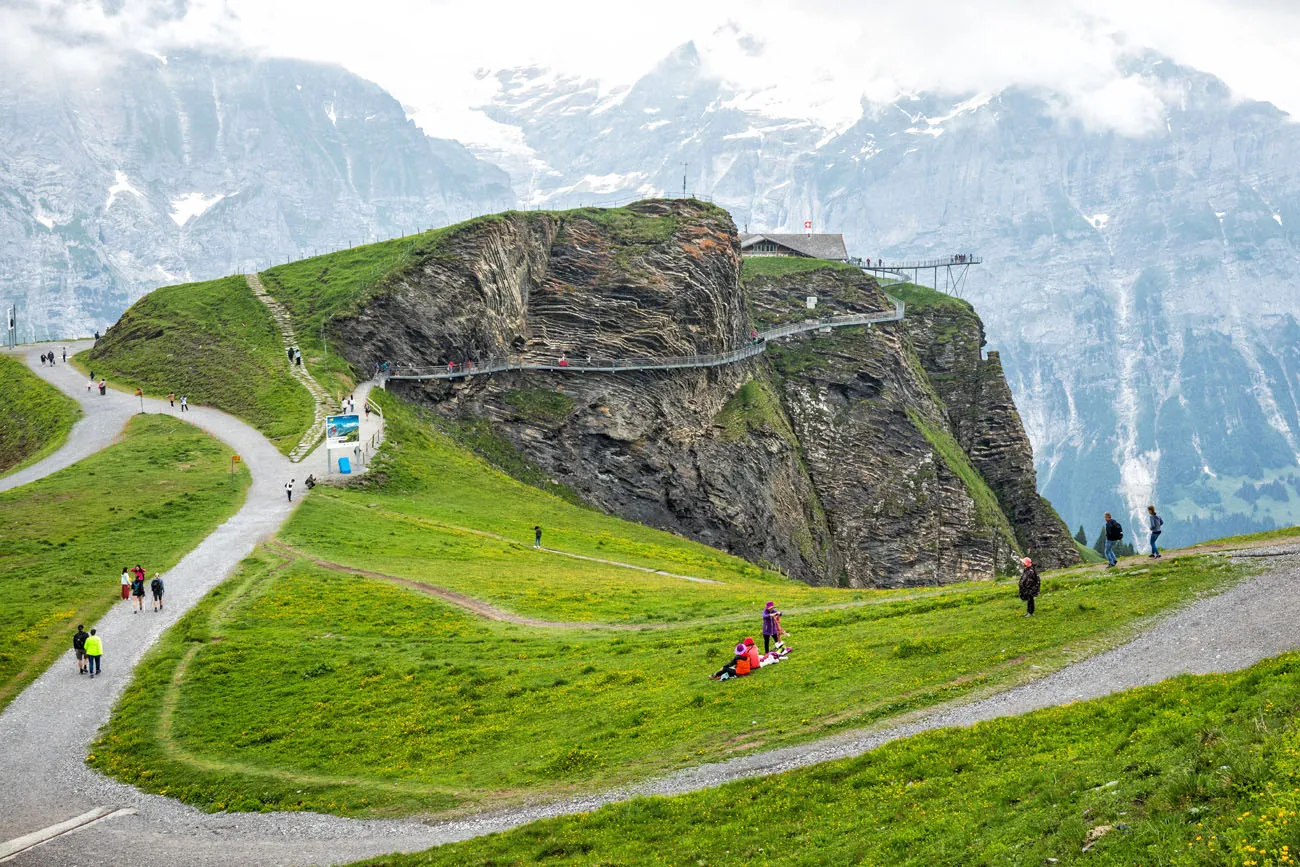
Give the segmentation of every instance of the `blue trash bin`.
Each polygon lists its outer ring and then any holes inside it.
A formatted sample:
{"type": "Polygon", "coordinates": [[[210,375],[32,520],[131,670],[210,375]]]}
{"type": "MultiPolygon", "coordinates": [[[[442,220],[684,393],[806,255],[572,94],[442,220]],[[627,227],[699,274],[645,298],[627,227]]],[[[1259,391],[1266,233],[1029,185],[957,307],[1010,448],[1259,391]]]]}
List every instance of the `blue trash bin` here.
{"type": "Polygon", "coordinates": [[[351,469],[350,458],[346,457],[339,457],[338,462],[339,472],[342,474],[351,474],[351,469]]]}

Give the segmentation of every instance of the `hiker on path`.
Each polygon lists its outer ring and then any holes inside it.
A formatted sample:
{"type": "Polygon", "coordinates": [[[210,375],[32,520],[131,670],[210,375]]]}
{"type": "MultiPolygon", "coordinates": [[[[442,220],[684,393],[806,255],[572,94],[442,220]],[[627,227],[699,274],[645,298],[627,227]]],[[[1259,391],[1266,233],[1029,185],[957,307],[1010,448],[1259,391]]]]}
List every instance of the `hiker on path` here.
{"type": "Polygon", "coordinates": [[[96,634],[96,630],[92,628],[89,635],[85,641],[84,649],[87,660],[89,673],[91,680],[101,671],[102,641],[96,634]]]}
{"type": "Polygon", "coordinates": [[[145,593],[145,584],[143,571],[132,582],[131,589],[133,600],[133,613],[139,613],[143,611],[143,605],[145,593]]]}
{"type": "Polygon", "coordinates": [[[85,632],[84,625],[78,624],[76,632],[73,637],[72,642],[75,660],[79,674],[85,674],[87,670],[85,647],[86,640],[89,638],[89,634],[85,632]]]}
{"type": "Polygon", "coordinates": [[[296,366],[302,366],[302,355],[300,350],[295,350],[294,358],[294,362],[296,366]]]}
{"type": "Polygon", "coordinates": [[[1019,598],[1027,603],[1027,609],[1024,616],[1032,616],[1035,612],[1035,597],[1039,594],[1041,587],[1040,578],[1030,558],[1026,557],[1022,559],[1022,571],[1019,583],[1019,598]]]}
{"type": "Polygon", "coordinates": [[[62,352],[62,359],[66,364],[67,358],[67,354],[66,347],[63,347],[62,352]]]}
{"type": "Polygon", "coordinates": [[[1157,545],[1157,539],[1162,534],[1163,520],[1156,511],[1154,505],[1148,505],[1149,539],[1150,557],[1158,559],[1162,557],[1157,545]]]}
{"type": "Polygon", "coordinates": [[[164,583],[161,577],[160,573],[156,573],[150,583],[153,605],[153,610],[156,612],[161,611],[163,607],[164,583]]]}
{"type": "Polygon", "coordinates": [[[102,396],[106,395],[106,380],[102,379],[98,382],[98,386],[99,394],[102,396]]]}
{"type": "Polygon", "coordinates": [[[1121,525],[1113,519],[1111,513],[1107,512],[1104,516],[1104,534],[1105,538],[1104,553],[1108,563],[1107,568],[1114,568],[1117,563],[1117,557],[1114,550],[1115,545],[1123,539],[1123,530],[1121,525]]]}
{"type": "Polygon", "coordinates": [[[533,529],[535,536],[533,549],[542,549],[542,530],[539,525],[535,525],[533,529]]]}
{"type": "Polygon", "coordinates": [[[292,480],[284,485],[288,501],[292,502],[293,491],[296,479],[290,479],[292,480]]]}
{"type": "Polygon", "coordinates": [[[188,401],[186,395],[182,395],[180,399],[180,410],[182,413],[188,411],[188,401]]]}
{"type": "Polygon", "coordinates": [[[176,396],[174,392],[168,393],[168,400],[171,407],[175,409],[175,404],[176,396]]]}
{"type": "Polygon", "coordinates": [[[121,574],[121,596],[122,600],[126,600],[130,597],[131,578],[128,569],[124,567],[121,574]]]}
{"type": "Polygon", "coordinates": [[[363,407],[366,420],[368,421],[370,415],[371,409],[368,401],[364,403],[363,407]]]}
{"type": "Polygon", "coordinates": [[[770,651],[770,643],[774,642],[778,650],[783,646],[780,637],[784,632],[780,624],[781,612],[776,610],[774,601],[767,601],[762,617],[762,634],[764,641],[764,654],[770,651]]]}
{"type": "Polygon", "coordinates": [[[92,375],[92,377],[87,383],[87,392],[90,394],[95,386],[95,382],[92,375]]]}

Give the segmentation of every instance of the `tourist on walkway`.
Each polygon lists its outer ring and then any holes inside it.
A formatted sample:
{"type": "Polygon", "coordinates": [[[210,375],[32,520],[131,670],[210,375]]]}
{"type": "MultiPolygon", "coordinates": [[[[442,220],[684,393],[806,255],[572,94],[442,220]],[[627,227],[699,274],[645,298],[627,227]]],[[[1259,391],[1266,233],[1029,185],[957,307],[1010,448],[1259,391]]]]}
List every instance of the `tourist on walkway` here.
{"type": "Polygon", "coordinates": [[[163,607],[164,583],[161,577],[160,573],[156,573],[150,584],[153,604],[153,610],[156,612],[161,611],[163,607]]]}
{"type": "Polygon", "coordinates": [[[85,642],[84,648],[91,680],[101,671],[102,641],[96,634],[96,630],[92,628],[85,642]]]}
{"type": "Polygon", "coordinates": [[[130,595],[131,580],[130,573],[126,567],[124,567],[121,574],[121,596],[122,600],[127,600],[130,595]]]}
{"type": "Polygon", "coordinates": [[[533,527],[535,536],[533,548],[535,549],[541,549],[542,545],[542,530],[538,524],[533,527]]]}
{"type": "Polygon", "coordinates": [[[85,650],[85,645],[89,635],[84,629],[84,625],[78,624],[76,632],[73,637],[72,642],[75,660],[79,674],[85,674],[87,670],[87,666],[85,650]]]}
{"type": "Polygon", "coordinates": [[[102,396],[106,395],[106,380],[102,379],[98,382],[98,386],[99,394],[102,396]]]}
{"type": "Polygon", "coordinates": [[[145,593],[145,582],[143,572],[132,581],[133,613],[139,613],[143,611],[143,605],[145,593]]]}
{"type": "Polygon", "coordinates": [[[170,392],[168,396],[169,405],[174,409],[176,404],[175,405],[176,396],[174,392],[170,392]]]}
{"type": "Polygon", "coordinates": [[[293,491],[296,479],[290,479],[292,480],[284,485],[288,501],[292,502],[293,491]]]}
{"type": "Polygon", "coordinates": [[[66,348],[65,346],[62,350],[62,359],[66,364],[67,359],[67,355],[66,348]]]}
{"type": "Polygon", "coordinates": [[[1022,559],[1022,571],[1019,583],[1019,598],[1027,603],[1027,609],[1024,616],[1032,616],[1035,612],[1035,597],[1039,594],[1041,587],[1040,578],[1034,567],[1030,558],[1026,557],[1022,559]]]}
{"type": "Polygon", "coordinates": [[[182,413],[188,411],[188,403],[187,396],[182,395],[180,399],[180,409],[182,413]]]}
{"type": "Polygon", "coordinates": [[[1148,508],[1149,536],[1150,557],[1158,559],[1162,557],[1157,544],[1157,539],[1162,534],[1163,520],[1158,514],[1154,506],[1149,504],[1148,508]]]}
{"type": "Polygon", "coordinates": [[[1123,529],[1108,511],[1104,516],[1104,534],[1105,538],[1104,553],[1108,563],[1107,568],[1113,568],[1117,563],[1117,557],[1114,550],[1115,545],[1123,539],[1123,529]]]}
{"type": "Polygon", "coordinates": [[[767,601],[762,617],[762,634],[764,641],[764,653],[769,652],[771,643],[775,643],[778,649],[783,645],[779,638],[784,631],[780,625],[781,612],[776,610],[774,601],[767,601]]]}

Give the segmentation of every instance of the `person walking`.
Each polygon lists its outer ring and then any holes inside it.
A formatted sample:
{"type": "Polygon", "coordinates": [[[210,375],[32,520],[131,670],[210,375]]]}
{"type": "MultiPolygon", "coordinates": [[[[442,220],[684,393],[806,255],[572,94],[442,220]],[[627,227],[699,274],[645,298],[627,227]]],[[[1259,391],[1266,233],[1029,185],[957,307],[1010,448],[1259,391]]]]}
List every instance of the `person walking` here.
{"type": "Polygon", "coordinates": [[[288,501],[292,502],[293,491],[296,479],[292,479],[284,485],[288,501]]]}
{"type": "Polygon", "coordinates": [[[1027,610],[1023,616],[1033,616],[1035,612],[1035,597],[1039,594],[1041,587],[1040,578],[1030,558],[1026,557],[1022,559],[1022,571],[1019,583],[1019,596],[1021,600],[1026,602],[1027,610]]]}
{"type": "Polygon", "coordinates": [[[62,352],[62,359],[65,364],[67,360],[67,354],[66,347],[63,347],[62,352]]]}
{"type": "Polygon", "coordinates": [[[180,398],[180,411],[183,413],[188,411],[188,401],[186,395],[182,395],[180,398]]]}
{"type": "Polygon", "coordinates": [[[126,600],[130,597],[131,580],[130,573],[126,567],[124,567],[121,574],[121,596],[122,600],[126,600]]]}
{"type": "Polygon", "coordinates": [[[98,382],[98,386],[99,394],[102,396],[106,395],[106,380],[102,379],[98,382]]]}
{"type": "Polygon", "coordinates": [[[1104,516],[1104,534],[1105,538],[1104,553],[1108,563],[1107,568],[1114,568],[1117,563],[1117,557],[1114,550],[1115,546],[1123,537],[1123,528],[1112,516],[1108,511],[1104,516]]]}
{"type": "Polygon", "coordinates": [[[72,641],[73,651],[79,674],[85,674],[87,670],[87,666],[85,648],[86,641],[89,637],[82,624],[78,624],[76,634],[75,632],[72,641]]]}
{"type": "Polygon", "coordinates": [[[133,613],[139,613],[143,611],[143,605],[145,593],[145,584],[143,571],[132,582],[131,589],[133,600],[133,613]]]}
{"type": "Polygon", "coordinates": [[[170,392],[168,395],[169,404],[174,410],[175,404],[176,396],[174,392],[170,392]]]}
{"type": "Polygon", "coordinates": [[[92,628],[84,644],[84,649],[90,678],[93,679],[101,670],[101,660],[103,649],[101,638],[96,634],[96,630],[92,628]]]}
{"type": "Polygon", "coordinates": [[[155,612],[161,611],[163,607],[164,583],[161,577],[160,573],[156,573],[150,583],[150,588],[152,596],[153,608],[155,612]]]}
{"type": "Polygon", "coordinates": [[[542,530],[538,524],[533,527],[535,537],[533,549],[542,549],[542,530]]]}
{"type": "Polygon", "coordinates": [[[1154,505],[1149,505],[1147,511],[1148,512],[1150,557],[1156,559],[1163,558],[1158,548],[1157,541],[1162,532],[1163,520],[1156,511],[1154,505]]]}

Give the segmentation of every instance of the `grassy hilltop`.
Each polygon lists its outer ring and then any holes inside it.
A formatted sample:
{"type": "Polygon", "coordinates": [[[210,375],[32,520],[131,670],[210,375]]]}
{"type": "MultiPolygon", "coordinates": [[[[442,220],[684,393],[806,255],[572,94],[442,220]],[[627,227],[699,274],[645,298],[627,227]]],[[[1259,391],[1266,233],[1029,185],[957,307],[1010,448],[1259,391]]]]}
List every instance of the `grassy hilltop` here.
{"type": "Polygon", "coordinates": [[[314,407],[310,393],[291,376],[280,335],[265,306],[258,300],[241,275],[208,282],[165,287],[148,294],[123,314],[92,349],[77,356],[78,365],[118,386],[141,387],[149,395],[163,397],[172,392],[188,396],[190,403],[214,406],[244,419],[270,439],[285,454],[293,449],[312,422],[314,407]]]}

